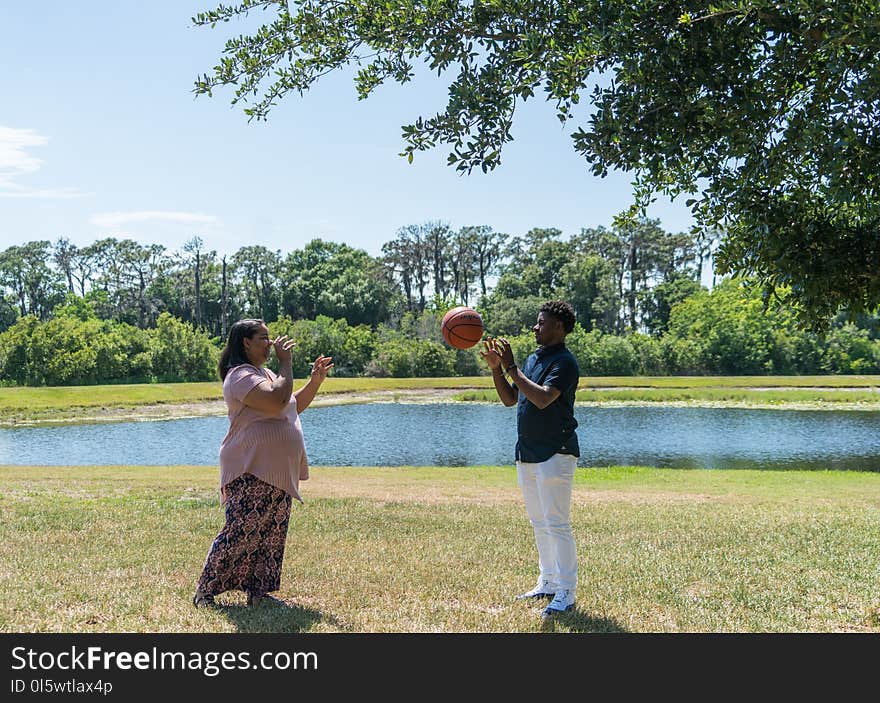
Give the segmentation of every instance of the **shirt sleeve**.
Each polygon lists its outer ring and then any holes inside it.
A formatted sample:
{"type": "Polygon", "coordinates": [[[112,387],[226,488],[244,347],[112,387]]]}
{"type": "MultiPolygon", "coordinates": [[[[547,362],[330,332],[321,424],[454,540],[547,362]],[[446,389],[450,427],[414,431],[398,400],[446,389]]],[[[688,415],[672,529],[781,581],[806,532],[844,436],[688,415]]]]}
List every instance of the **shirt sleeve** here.
{"type": "Polygon", "coordinates": [[[572,387],[576,388],[579,380],[578,370],[576,365],[566,358],[561,358],[552,363],[548,372],[543,381],[542,385],[555,388],[563,392],[572,387]]]}
{"type": "Polygon", "coordinates": [[[229,398],[242,403],[246,395],[254,388],[267,379],[256,371],[254,368],[248,365],[239,365],[229,371],[225,384],[225,393],[229,398]]]}

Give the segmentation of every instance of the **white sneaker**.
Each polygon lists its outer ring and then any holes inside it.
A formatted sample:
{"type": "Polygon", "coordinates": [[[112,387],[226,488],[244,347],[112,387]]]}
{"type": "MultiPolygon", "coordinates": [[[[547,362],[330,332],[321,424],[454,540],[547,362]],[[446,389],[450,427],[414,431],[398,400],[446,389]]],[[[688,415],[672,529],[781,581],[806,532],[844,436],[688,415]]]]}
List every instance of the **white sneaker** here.
{"type": "Polygon", "coordinates": [[[548,616],[565,612],[573,608],[575,601],[575,596],[573,590],[567,589],[563,589],[556,592],[553,599],[543,611],[542,616],[548,616]]]}
{"type": "Polygon", "coordinates": [[[547,598],[552,598],[555,594],[555,590],[550,582],[546,580],[539,580],[536,586],[532,589],[526,592],[516,596],[516,600],[521,600],[547,598]]]}

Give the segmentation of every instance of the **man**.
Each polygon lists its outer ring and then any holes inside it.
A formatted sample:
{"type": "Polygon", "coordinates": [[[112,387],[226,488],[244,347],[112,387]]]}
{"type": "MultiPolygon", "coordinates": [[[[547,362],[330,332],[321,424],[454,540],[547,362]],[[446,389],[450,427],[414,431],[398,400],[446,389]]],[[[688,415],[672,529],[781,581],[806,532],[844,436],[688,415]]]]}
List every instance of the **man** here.
{"type": "Polygon", "coordinates": [[[579,366],[563,340],[574,329],[575,315],[571,306],[563,301],[546,302],[540,309],[533,331],[538,348],[520,369],[516,364],[509,342],[503,338],[486,340],[481,354],[491,369],[496,390],[505,407],[518,404],[517,423],[516,466],[528,516],[533,528],[538,553],[540,574],[536,587],[516,598],[521,599],[552,598],[543,612],[544,617],[569,610],[574,606],[577,580],[577,555],[570,519],[570,507],[573,479],[579,451],[574,414],[574,402],[579,376],[579,366]],[[511,383],[504,376],[509,375],[511,383]]]}

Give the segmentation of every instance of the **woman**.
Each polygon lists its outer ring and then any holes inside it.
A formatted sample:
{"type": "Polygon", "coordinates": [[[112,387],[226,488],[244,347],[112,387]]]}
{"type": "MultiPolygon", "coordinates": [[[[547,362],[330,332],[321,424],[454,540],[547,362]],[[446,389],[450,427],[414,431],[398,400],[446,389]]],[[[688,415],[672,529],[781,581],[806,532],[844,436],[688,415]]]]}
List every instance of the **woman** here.
{"type": "Polygon", "coordinates": [[[231,426],[220,448],[221,496],[226,506],[226,524],[211,546],[193,601],[196,606],[212,605],[216,595],[232,589],[245,591],[248,605],[257,605],[266,594],[278,589],[292,500],[301,500],[298,490],[299,481],[308,479],[308,466],[299,414],[307,408],[333,365],[331,357],[319,356],[312,366],[310,379],[298,392],[292,393],[291,349],[295,343],[284,335],[270,340],[268,328],[262,320],[244,318],[233,325],[218,365],[231,426]],[[280,366],[279,376],[264,367],[274,349],[280,366]]]}

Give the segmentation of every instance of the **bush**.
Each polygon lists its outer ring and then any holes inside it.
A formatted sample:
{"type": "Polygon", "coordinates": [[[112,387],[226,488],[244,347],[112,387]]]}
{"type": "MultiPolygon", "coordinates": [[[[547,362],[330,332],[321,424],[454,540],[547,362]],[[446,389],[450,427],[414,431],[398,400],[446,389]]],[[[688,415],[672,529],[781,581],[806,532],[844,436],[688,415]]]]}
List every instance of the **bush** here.
{"type": "Polygon", "coordinates": [[[454,351],[454,358],[453,375],[468,376],[472,376],[485,375],[489,373],[488,367],[478,352],[483,348],[481,342],[474,347],[470,349],[454,351]]]}
{"type": "Polygon", "coordinates": [[[656,337],[636,333],[627,337],[632,347],[634,356],[634,374],[639,375],[654,376],[667,375],[669,371],[664,358],[662,345],[660,339],[656,337]]]}
{"type": "Polygon", "coordinates": [[[382,377],[445,377],[454,375],[456,352],[430,340],[413,340],[395,339],[382,342],[379,344],[375,358],[370,362],[366,370],[367,375],[382,377]]]}
{"type": "Polygon", "coordinates": [[[704,363],[705,355],[704,345],[695,339],[677,337],[673,335],[666,335],[660,339],[660,352],[665,367],[670,375],[706,375],[708,371],[704,363]]]}
{"type": "MultiPolygon", "coordinates": [[[[366,325],[349,326],[345,319],[335,320],[326,316],[320,315],[314,320],[301,319],[294,322],[287,316],[283,316],[277,321],[269,324],[270,336],[287,335],[297,343],[292,350],[292,365],[294,376],[305,377],[309,375],[312,363],[321,354],[333,357],[334,366],[333,374],[339,376],[353,376],[360,375],[375,352],[377,341],[377,335],[366,325]]],[[[277,361],[273,359],[269,366],[277,371],[277,361]]]]}
{"type": "Polygon", "coordinates": [[[150,381],[152,365],[151,337],[148,332],[126,324],[100,320],[87,316],[63,314],[42,324],[33,317],[23,318],[0,337],[0,380],[25,385],[47,385],[51,386],[150,381]]]}
{"type": "Polygon", "coordinates": [[[624,375],[632,375],[636,366],[636,356],[633,347],[626,338],[610,335],[604,335],[597,328],[587,332],[577,323],[574,330],[566,337],[566,345],[577,359],[582,375],[597,376],[624,375]]]}
{"type": "Polygon", "coordinates": [[[413,345],[414,362],[412,375],[418,377],[446,377],[454,375],[454,369],[456,357],[456,352],[432,341],[418,340],[413,345]]]}
{"type": "Polygon", "coordinates": [[[35,328],[31,337],[31,354],[34,367],[42,372],[33,379],[38,385],[67,385],[82,384],[85,378],[94,378],[97,374],[96,364],[97,356],[95,350],[89,343],[89,337],[96,337],[95,330],[85,330],[86,324],[73,318],[62,317],[51,320],[35,328]]]}
{"type": "Polygon", "coordinates": [[[34,332],[41,324],[35,315],[28,315],[20,318],[0,335],[0,380],[18,385],[42,385],[43,372],[39,365],[34,362],[32,348],[31,339],[34,332]]]}
{"type": "Polygon", "coordinates": [[[626,376],[633,375],[636,363],[635,352],[629,341],[625,338],[612,335],[602,335],[589,358],[590,362],[587,371],[587,375],[602,376],[626,376]]]}
{"type": "Polygon", "coordinates": [[[366,370],[367,375],[381,377],[410,377],[414,375],[414,359],[411,350],[403,340],[397,339],[382,342],[378,345],[375,358],[371,360],[366,370]]]}
{"type": "Polygon", "coordinates": [[[668,336],[675,340],[689,340],[684,346],[694,354],[686,363],[701,367],[702,373],[739,375],[748,374],[766,374],[790,366],[787,350],[778,343],[780,329],[788,332],[794,328],[794,319],[790,311],[765,310],[761,294],[737,281],[725,281],[710,292],[701,291],[675,306],[670,315],[668,336]]]}
{"type": "Polygon", "coordinates": [[[479,309],[488,333],[494,336],[506,336],[519,335],[530,330],[535,323],[539,309],[547,299],[532,295],[520,298],[504,298],[494,295],[487,297],[486,303],[481,305],[479,309]]]}
{"type": "Polygon", "coordinates": [[[217,379],[216,367],[220,352],[205,332],[196,329],[190,324],[177,319],[164,311],[157,320],[156,330],[150,330],[153,371],[157,380],[166,382],[189,381],[205,381],[217,379]]]}
{"type": "Polygon", "coordinates": [[[870,339],[868,330],[857,328],[853,323],[848,323],[832,330],[827,336],[821,356],[820,364],[823,371],[829,373],[852,374],[874,374],[880,372],[880,358],[878,358],[878,343],[870,339]]]}

